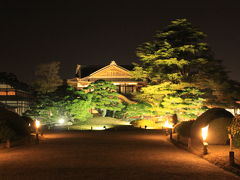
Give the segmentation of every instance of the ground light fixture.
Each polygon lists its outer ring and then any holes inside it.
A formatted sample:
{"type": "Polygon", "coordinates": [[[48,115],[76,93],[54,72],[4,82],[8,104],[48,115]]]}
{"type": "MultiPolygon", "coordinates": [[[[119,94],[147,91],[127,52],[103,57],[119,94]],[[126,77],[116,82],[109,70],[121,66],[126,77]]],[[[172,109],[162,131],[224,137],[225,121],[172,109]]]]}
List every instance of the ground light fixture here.
{"type": "Polygon", "coordinates": [[[65,121],[62,117],[61,119],[58,120],[59,124],[63,125],[65,121]]]}
{"type": "Polygon", "coordinates": [[[39,120],[35,120],[36,134],[36,144],[39,144],[39,131],[38,130],[40,126],[41,125],[39,120]]]}
{"type": "Polygon", "coordinates": [[[208,129],[209,125],[208,125],[203,128],[202,129],[202,133],[203,147],[203,153],[204,155],[208,154],[208,143],[206,141],[208,134],[208,129]]]}
{"type": "Polygon", "coordinates": [[[166,128],[170,136],[170,140],[172,140],[172,133],[173,123],[171,123],[167,120],[166,120],[163,126],[164,127],[166,128]]]}
{"type": "Polygon", "coordinates": [[[35,123],[36,131],[38,131],[38,129],[40,126],[40,121],[39,120],[35,120],[35,123]]]}
{"type": "Polygon", "coordinates": [[[93,126],[95,127],[91,126],[91,130],[101,130],[99,131],[104,130],[106,130],[107,127],[105,125],[103,126],[93,126]]]}

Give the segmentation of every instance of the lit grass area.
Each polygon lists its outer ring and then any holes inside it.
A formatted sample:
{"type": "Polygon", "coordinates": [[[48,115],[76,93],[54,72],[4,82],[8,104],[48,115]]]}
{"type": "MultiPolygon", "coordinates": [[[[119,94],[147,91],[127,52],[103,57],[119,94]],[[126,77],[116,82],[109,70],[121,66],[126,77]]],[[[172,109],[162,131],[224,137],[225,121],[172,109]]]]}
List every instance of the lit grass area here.
{"type": "Polygon", "coordinates": [[[131,122],[132,125],[137,128],[145,128],[146,125],[147,129],[162,129],[164,125],[164,121],[157,122],[157,123],[153,120],[147,119],[144,119],[140,120],[135,120],[131,122]]]}
{"type": "Polygon", "coordinates": [[[114,118],[108,117],[95,117],[90,119],[85,122],[80,122],[77,124],[73,125],[69,127],[72,130],[104,130],[106,127],[106,129],[113,128],[117,126],[131,125],[129,123],[129,122],[114,118]]]}

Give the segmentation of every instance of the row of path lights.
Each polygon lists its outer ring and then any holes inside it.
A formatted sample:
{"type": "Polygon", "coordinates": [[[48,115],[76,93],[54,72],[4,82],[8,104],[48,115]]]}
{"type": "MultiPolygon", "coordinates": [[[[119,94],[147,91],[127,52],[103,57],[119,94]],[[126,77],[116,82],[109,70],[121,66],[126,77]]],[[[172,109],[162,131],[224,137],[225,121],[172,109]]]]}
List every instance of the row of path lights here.
{"type": "MultiPolygon", "coordinates": [[[[205,126],[207,127],[202,128],[202,132],[203,146],[203,155],[209,154],[208,153],[208,143],[206,141],[208,133],[208,129],[209,125],[205,126]]],[[[229,134],[230,145],[229,150],[229,163],[231,166],[235,165],[234,156],[234,152],[232,146],[232,136],[233,135],[229,134]]]]}
{"type": "MultiPolygon", "coordinates": [[[[202,134],[203,150],[203,155],[209,154],[208,153],[208,142],[207,144],[208,129],[209,125],[206,126],[200,130],[202,130],[202,134]]],[[[229,157],[229,164],[233,166],[234,164],[235,166],[234,157],[234,152],[232,146],[232,137],[230,133],[229,135],[230,142],[229,157]]],[[[167,121],[169,120],[165,121],[164,126],[167,130],[170,136],[170,140],[172,140],[172,132],[173,124],[172,124],[167,121]]],[[[188,143],[188,147],[191,148],[191,138],[188,143]]]]}
{"type": "MultiPolygon", "coordinates": [[[[203,155],[209,154],[208,153],[208,143],[206,141],[208,134],[208,129],[209,125],[205,126],[207,127],[202,128],[202,132],[203,148],[203,155]]],[[[172,140],[172,133],[173,125],[171,122],[170,124],[168,120],[166,121],[165,122],[163,126],[167,129],[167,133],[168,132],[170,136],[170,140],[172,140]]],[[[190,149],[191,145],[191,140],[188,140],[188,146],[190,149]]]]}

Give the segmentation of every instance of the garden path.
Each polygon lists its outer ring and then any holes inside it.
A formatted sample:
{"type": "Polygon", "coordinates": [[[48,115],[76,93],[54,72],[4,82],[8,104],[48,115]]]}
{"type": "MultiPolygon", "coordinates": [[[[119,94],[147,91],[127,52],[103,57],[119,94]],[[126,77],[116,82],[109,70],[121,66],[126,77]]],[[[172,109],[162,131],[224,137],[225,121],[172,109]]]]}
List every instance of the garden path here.
{"type": "Polygon", "coordinates": [[[127,179],[133,180],[136,179],[166,179],[171,180],[180,179],[184,180],[191,179],[207,180],[240,179],[231,173],[227,172],[192,154],[176,147],[167,141],[167,137],[159,134],[159,132],[145,130],[141,131],[100,131],[68,132],[61,132],[45,134],[39,145],[35,145],[21,146],[9,149],[0,150],[0,180],[26,180],[30,179],[53,180],[70,179],[68,180],[81,179],[104,179],[108,180],[127,179]]]}

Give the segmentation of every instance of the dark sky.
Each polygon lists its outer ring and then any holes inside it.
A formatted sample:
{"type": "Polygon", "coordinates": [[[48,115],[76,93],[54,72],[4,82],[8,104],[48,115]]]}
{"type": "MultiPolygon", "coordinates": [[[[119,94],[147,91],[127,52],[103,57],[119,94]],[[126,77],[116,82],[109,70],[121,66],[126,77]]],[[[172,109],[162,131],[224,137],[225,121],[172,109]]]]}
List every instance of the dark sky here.
{"type": "Polygon", "coordinates": [[[131,0],[127,1],[83,1],[76,4],[69,1],[51,1],[52,3],[45,4],[40,1],[34,1],[35,4],[30,4],[25,1],[8,1],[0,5],[0,62],[0,71],[11,72],[15,73],[21,81],[29,81],[32,79],[36,65],[54,60],[61,61],[61,74],[62,78],[72,78],[74,74],[76,64],[109,64],[111,60],[115,60],[119,64],[130,64],[137,60],[135,53],[137,47],[144,42],[151,40],[156,31],[169,24],[171,20],[178,18],[186,18],[195,26],[208,35],[207,41],[215,52],[215,57],[222,60],[227,69],[231,71],[230,76],[234,79],[240,81],[240,4],[237,0],[217,1],[212,0],[207,1],[161,0],[154,1],[150,0],[140,1],[131,0]]]}

